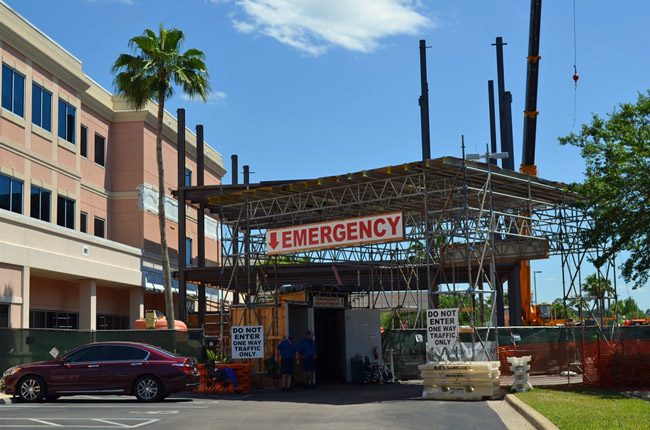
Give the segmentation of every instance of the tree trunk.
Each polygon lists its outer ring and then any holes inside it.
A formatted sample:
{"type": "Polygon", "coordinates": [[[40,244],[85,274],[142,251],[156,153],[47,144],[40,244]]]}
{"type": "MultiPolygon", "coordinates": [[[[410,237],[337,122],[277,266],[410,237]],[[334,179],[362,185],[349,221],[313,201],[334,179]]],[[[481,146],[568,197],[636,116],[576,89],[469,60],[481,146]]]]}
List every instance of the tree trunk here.
{"type": "Polygon", "coordinates": [[[175,325],[174,307],[170,271],[170,265],[166,232],[165,195],[165,188],[162,145],[164,108],[164,94],[161,90],[158,99],[157,128],[156,137],[156,157],[158,172],[158,214],[163,272],[164,289],[166,308],[165,312],[167,320],[168,329],[174,329],[175,325]]]}

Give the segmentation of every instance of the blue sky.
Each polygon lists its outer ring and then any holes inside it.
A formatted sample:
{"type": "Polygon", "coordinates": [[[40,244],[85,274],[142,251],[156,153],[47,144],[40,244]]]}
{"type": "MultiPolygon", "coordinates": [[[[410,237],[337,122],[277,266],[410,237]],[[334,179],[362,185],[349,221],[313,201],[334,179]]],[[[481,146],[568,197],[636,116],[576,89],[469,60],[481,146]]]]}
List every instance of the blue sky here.
{"type": "MultiPolygon", "coordinates": [[[[228,168],[231,154],[238,153],[242,164],[251,164],[252,181],[322,176],[417,160],[421,157],[418,98],[419,94],[418,39],[426,39],[428,46],[432,157],[460,154],[460,134],[464,134],[469,153],[482,151],[489,139],[487,79],[496,79],[494,37],[502,35],[508,44],[505,48],[506,89],[513,93],[513,118],[516,166],[520,165],[529,13],[528,0],[459,1],[455,0],[144,0],[8,0],[8,4],[82,61],[84,71],[107,89],[113,90],[110,68],[118,53],[127,52],[128,39],[160,23],[184,29],[187,47],[197,47],[206,53],[214,93],[207,104],[175,98],[168,103],[168,110],[186,107],[188,126],[204,123],[207,142],[223,154],[228,168]]],[[[650,2],[636,1],[576,0],[577,65],[580,76],[576,100],[576,128],[589,119],[592,112],[604,115],[620,102],[635,100],[639,91],[650,89],[650,62],[647,39],[641,35],[650,14],[650,2]]],[[[542,11],[538,130],[536,159],[541,177],[567,182],[581,179],[584,165],[576,148],[559,146],[556,138],[572,131],[574,122],[573,45],[573,2],[569,0],[545,0],[542,11]]],[[[533,262],[533,270],[544,270],[536,277],[541,302],[561,295],[559,261],[533,262]]],[[[627,289],[621,281],[618,290],[624,298],[630,292],[644,309],[650,307],[650,291],[627,289]]]]}

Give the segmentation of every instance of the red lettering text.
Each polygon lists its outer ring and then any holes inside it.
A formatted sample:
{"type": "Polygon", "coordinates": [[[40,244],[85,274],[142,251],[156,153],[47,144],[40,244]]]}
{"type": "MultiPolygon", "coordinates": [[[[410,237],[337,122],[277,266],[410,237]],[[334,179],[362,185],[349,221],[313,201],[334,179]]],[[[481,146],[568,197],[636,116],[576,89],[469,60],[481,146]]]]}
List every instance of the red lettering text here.
{"type": "Polygon", "coordinates": [[[290,230],[286,230],[282,232],[282,247],[285,248],[290,248],[291,246],[291,232],[290,230]]]}
{"type": "Polygon", "coordinates": [[[294,246],[299,247],[306,246],[307,244],[307,235],[305,230],[303,229],[298,229],[293,231],[293,240],[294,246]]]}
{"type": "Polygon", "coordinates": [[[336,224],[334,227],[333,231],[333,235],[334,239],[336,242],[340,242],[344,240],[345,236],[345,225],[343,224],[336,224]]]}
{"type": "Polygon", "coordinates": [[[309,245],[316,245],[318,242],[318,228],[316,227],[312,227],[308,229],[308,237],[309,245]]]}
{"type": "Polygon", "coordinates": [[[397,217],[388,217],[387,219],[389,224],[391,228],[391,233],[392,235],[396,235],[397,231],[397,226],[400,221],[401,217],[399,216],[395,216],[397,217]]]}
{"type": "Polygon", "coordinates": [[[356,223],[350,222],[347,226],[347,240],[356,240],[358,239],[357,234],[357,230],[358,226],[356,223]]]}
{"type": "Polygon", "coordinates": [[[362,240],[366,238],[371,238],[372,234],[372,222],[373,221],[369,220],[365,222],[360,222],[359,227],[359,239],[362,240]]]}
{"type": "Polygon", "coordinates": [[[376,237],[381,237],[385,236],[386,232],[385,228],[380,229],[379,226],[384,224],[387,222],[382,218],[380,218],[375,221],[374,229],[374,233],[376,237]]]}
{"type": "Polygon", "coordinates": [[[332,241],[331,238],[331,226],[326,225],[321,227],[321,239],[323,243],[328,243],[332,241]]]}

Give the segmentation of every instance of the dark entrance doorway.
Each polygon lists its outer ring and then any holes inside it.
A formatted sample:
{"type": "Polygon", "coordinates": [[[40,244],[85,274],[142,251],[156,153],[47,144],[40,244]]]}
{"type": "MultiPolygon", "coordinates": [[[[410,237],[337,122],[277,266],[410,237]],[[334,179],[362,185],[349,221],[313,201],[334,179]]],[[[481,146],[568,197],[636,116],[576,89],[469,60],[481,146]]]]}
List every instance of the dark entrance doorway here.
{"type": "Polygon", "coordinates": [[[317,346],[317,380],[319,383],[324,382],[341,381],[345,381],[345,313],[343,309],[314,308],[314,313],[315,335],[317,346]]]}

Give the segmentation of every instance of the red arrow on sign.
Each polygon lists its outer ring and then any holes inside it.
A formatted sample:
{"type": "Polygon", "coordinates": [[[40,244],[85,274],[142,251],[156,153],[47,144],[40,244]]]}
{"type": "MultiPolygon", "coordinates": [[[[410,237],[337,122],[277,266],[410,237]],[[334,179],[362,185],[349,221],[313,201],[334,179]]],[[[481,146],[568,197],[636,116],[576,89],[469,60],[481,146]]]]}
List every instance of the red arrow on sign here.
{"type": "Polygon", "coordinates": [[[272,232],[270,233],[270,237],[269,246],[274,250],[279,243],[279,242],[277,239],[277,234],[276,232],[272,232]]]}

